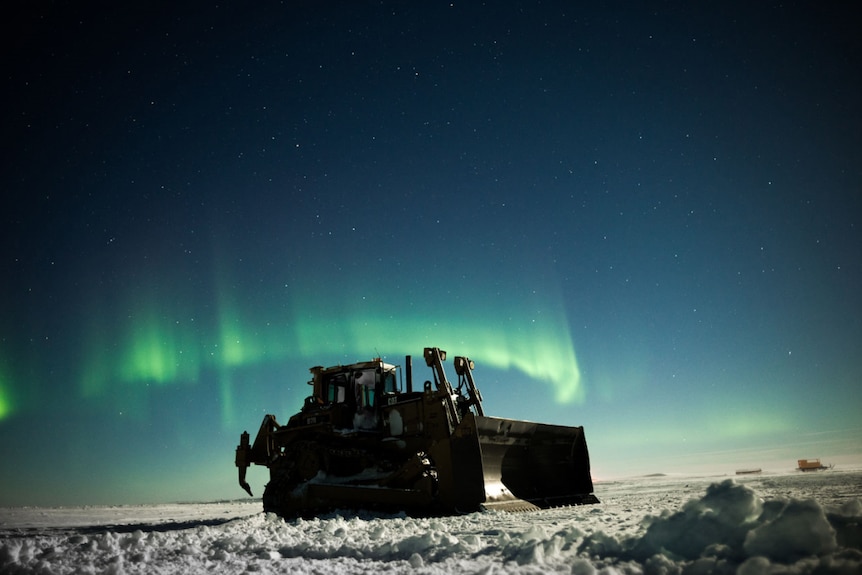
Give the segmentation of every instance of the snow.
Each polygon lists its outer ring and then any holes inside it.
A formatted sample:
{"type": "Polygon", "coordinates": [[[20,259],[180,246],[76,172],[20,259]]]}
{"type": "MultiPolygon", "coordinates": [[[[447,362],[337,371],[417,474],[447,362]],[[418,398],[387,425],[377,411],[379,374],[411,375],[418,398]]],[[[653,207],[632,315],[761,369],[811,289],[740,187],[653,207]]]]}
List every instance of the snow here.
{"type": "Polygon", "coordinates": [[[316,519],[286,521],[261,511],[260,501],[248,500],[201,504],[72,508],[0,508],[0,573],[291,573],[325,575],[339,573],[434,574],[438,573],[615,575],[620,574],[693,575],[710,574],[862,574],[862,471],[833,470],[808,474],[796,473],[719,477],[653,476],[595,483],[601,504],[524,513],[486,512],[450,517],[424,519],[365,513],[332,514],[316,519]]]}

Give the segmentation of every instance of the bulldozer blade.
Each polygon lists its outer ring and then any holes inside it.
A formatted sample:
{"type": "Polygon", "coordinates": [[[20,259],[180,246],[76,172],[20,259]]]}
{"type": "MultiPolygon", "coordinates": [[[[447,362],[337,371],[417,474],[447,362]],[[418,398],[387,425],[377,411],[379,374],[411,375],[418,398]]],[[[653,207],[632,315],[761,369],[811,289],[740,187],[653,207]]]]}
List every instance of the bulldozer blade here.
{"type": "Polygon", "coordinates": [[[485,507],[493,509],[522,510],[541,509],[560,506],[599,503],[593,492],[588,451],[582,427],[570,427],[491,417],[475,416],[480,446],[485,489],[485,507]]]}

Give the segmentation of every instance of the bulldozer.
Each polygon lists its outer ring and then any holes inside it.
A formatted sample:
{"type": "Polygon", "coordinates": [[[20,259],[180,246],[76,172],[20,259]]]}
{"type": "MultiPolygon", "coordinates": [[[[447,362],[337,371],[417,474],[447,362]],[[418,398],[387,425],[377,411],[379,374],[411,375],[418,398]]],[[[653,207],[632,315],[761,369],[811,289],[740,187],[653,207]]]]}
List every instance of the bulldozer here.
{"type": "Polygon", "coordinates": [[[415,516],[451,515],[489,509],[524,511],[560,506],[599,503],[593,491],[587,445],[582,427],[561,426],[485,416],[482,397],[473,377],[474,362],[463,356],[453,358],[457,381],[454,387],[445,374],[446,352],[436,347],[424,348],[424,359],[433,377],[414,389],[412,356],[405,356],[404,368],[377,359],[346,365],[310,368],[312,392],[300,410],[281,426],[273,415],[265,415],[253,443],[247,431],[242,433],[234,456],[240,486],[252,497],[246,477],[250,464],[267,466],[270,476],[262,497],[264,511],[286,517],[308,517],[338,510],[401,512],[415,516]]]}

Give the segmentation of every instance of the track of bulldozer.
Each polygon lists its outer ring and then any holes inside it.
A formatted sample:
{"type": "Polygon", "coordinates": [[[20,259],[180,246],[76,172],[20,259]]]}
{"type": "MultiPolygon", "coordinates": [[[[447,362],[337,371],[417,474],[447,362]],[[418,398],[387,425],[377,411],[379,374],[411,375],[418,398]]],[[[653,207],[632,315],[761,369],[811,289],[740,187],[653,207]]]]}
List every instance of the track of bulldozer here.
{"type": "MultiPolygon", "coordinates": [[[[300,439],[285,447],[283,454],[272,467],[270,481],[265,488],[263,496],[264,510],[282,515],[310,515],[338,508],[337,504],[328,507],[308,500],[307,489],[317,479],[333,484],[348,486],[381,486],[393,489],[418,489],[436,495],[439,474],[426,453],[418,452],[407,458],[396,458],[390,453],[375,448],[372,442],[369,447],[358,447],[351,441],[331,436],[320,436],[313,439],[300,439]]],[[[385,509],[386,505],[372,506],[385,509]]]]}

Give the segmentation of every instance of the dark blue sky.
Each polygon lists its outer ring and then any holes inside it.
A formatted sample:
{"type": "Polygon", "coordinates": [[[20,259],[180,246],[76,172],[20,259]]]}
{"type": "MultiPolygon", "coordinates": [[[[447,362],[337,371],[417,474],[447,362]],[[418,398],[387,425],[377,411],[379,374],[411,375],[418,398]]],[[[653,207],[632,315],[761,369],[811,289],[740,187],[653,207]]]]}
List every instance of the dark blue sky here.
{"type": "Polygon", "coordinates": [[[307,394],[308,366],[384,357],[394,362],[431,344],[474,359],[489,414],[585,426],[596,478],[665,471],[730,472],[739,467],[793,468],[797,458],[820,457],[846,465],[862,463],[862,48],[858,10],[792,3],[698,5],[603,3],[582,7],[565,2],[385,2],[265,2],[252,8],[153,2],[87,7],[61,2],[29,7],[5,24],[2,266],[0,336],[0,458],[0,504],[114,503],[239,496],[232,459],[240,431],[256,429],[265,412],[286,420],[307,394]]]}

